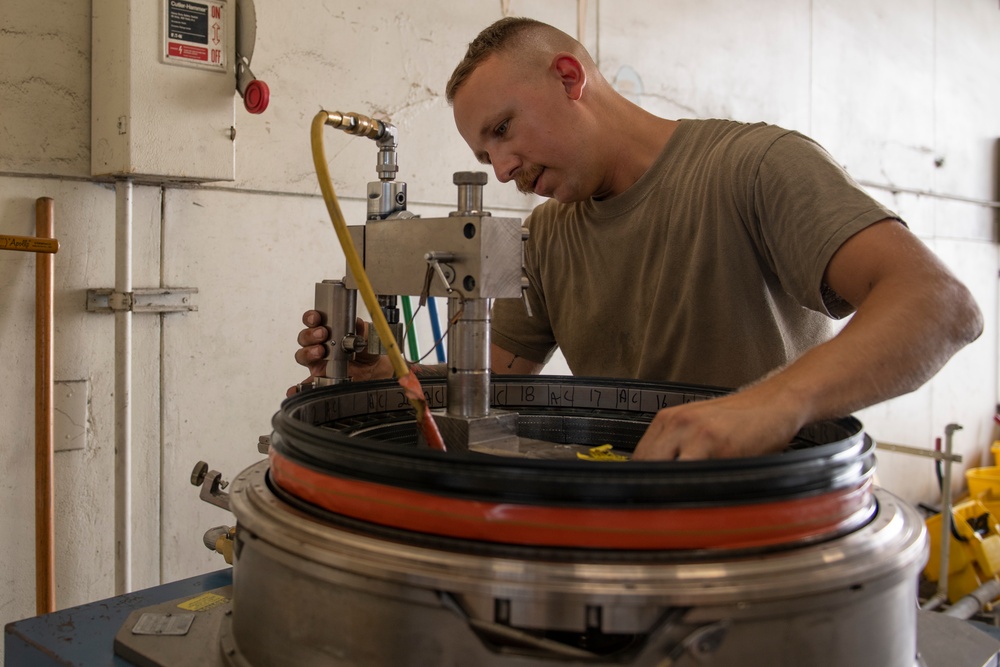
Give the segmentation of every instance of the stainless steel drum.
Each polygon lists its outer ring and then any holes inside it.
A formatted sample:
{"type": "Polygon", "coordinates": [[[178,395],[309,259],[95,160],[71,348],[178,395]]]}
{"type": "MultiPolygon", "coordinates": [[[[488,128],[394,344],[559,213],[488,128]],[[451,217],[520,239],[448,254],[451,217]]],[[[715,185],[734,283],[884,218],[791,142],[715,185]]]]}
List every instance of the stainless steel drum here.
{"type": "MultiPolygon", "coordinates": [[[[286,401],[274,419],[271,459],[245,470],[233,481],[229,502],[238,522],[232,612],[223,622],[222,643],[228,664],[264,667],[291,665],[379,666],[754,665],[913,667],[916,662],[916,586],[926,549],[922,519],[908,506],[871,485],[873,446],[854,419],[833,420],[804,429],[785,453],[750,459],[702,462],[612,462],[576,460],[576,450],[606,443],[629,452],[659,407],[718,395],[714,390],[677,385],[570,378],[503,378],[493,385],[493,407],[518,411],[522,451],[501,456],[472,452],[448,454],[420,448],[405,400],[393,383],[343,385],[315,390],[286,401]]],[[[444,383],[424,382],[431,404],[441,405],[444,383]]]]}

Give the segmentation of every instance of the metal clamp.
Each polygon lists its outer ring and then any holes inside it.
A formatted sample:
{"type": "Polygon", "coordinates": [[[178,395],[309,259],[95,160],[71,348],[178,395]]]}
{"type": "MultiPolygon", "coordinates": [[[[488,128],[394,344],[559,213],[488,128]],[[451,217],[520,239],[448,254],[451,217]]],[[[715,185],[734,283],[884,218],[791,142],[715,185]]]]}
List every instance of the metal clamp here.
{"type": "Polygon", "coordinates": [[[220,471],[210,470],[208,464],[200,460],[195,466],[191,474],[191,480],[192,485],[201,487],[199,496],[203,501],[229,511],[230,509],[229,494],[222,491],[228,486],[228,482],[223,480],[220,471]]]}

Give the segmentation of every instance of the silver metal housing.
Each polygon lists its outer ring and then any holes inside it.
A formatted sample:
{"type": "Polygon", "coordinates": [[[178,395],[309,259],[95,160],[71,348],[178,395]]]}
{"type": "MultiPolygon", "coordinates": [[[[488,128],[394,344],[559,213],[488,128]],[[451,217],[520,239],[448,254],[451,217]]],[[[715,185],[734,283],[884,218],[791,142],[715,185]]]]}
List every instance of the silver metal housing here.
{"type": "MultiPolygon", "coordinates": [[[[460,295],[465,298],[519,298],[521,294],[522,225],[520,219],[486,216],[458,216],[442,218],[396,218],[372,222],[364,226],[349,226],[353,242],[361,255],[371,284],[377,294],[421,295],[429,267],[425,257],[428,253],[448,252],[454,256],[453,261],[444,263],[445,272],[449,277],[451,293],[437,278],[430,281],[430,296],[448,297],[460,295]]],[[[358,289],[356,278],[348,271],[347,288],[358,289]]]]}
{"type": "Polygon", "coordinates": [[[885,491],[877,490],[878,513],[863,529],[827,542],[750,556],[679,554],[666,562],[651,562],[647,556],[606,563],[599,552],[571,561],[502,557],[428,548],[343,528],[306,515],[280,500],[268,487],[265,461],[242,472],[233,483],[231,507],[238,520],[231,644],[254,667],[295,664],[389,666],[612,665],[721,665],[913,667],[916,662],[916,574],[925,561],[926,536],[917,512],[885,491]],[[606,656],[553,640],[560,633],[589,633],[605,636],[633,636],[631,646],[606,656]]]}

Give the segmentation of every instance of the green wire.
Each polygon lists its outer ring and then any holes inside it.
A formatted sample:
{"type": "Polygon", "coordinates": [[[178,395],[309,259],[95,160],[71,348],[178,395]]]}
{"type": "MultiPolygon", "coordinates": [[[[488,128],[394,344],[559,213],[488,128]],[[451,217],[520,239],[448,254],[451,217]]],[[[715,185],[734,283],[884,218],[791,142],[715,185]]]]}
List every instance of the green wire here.
{"type": "Polygon", "coordinates": [[[408,295],[402,295],[402,303],[406,325],[406,331],[405,336],[407,340],[411,361],[416,361],[420,359],[419,348],[416,331],[412,327],[412,321],[413,317],[410,299],[408,295]]]}

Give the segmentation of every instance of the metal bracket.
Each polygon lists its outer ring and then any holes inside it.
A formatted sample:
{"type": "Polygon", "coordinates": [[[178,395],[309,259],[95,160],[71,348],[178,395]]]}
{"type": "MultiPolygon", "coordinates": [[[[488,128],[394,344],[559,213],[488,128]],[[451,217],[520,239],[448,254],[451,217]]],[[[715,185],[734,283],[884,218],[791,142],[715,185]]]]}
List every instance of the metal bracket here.
{"type": "Polygon", "coordinates": [[[198,293],[198,288],[139,288],[127,293],[116,292],[112,289],[101,288],[87,290],[87,312],[110,313],[120,311],[131,311],[135,313],[164,313],[198,311],[197,307],[193,302],[193,295],[198,293]]]}
{"type": "Polygon", "coordinates": [[[201,486],[199,496],[205,503],[211,504],[226,510],[230,510],[229,494],[222,491],[228,486],[228,482],[222,479],[221,473],[215,470],[209,470],[208,463],[199,460],[192,471],[190,480],[193,486],[201,486]]]}

